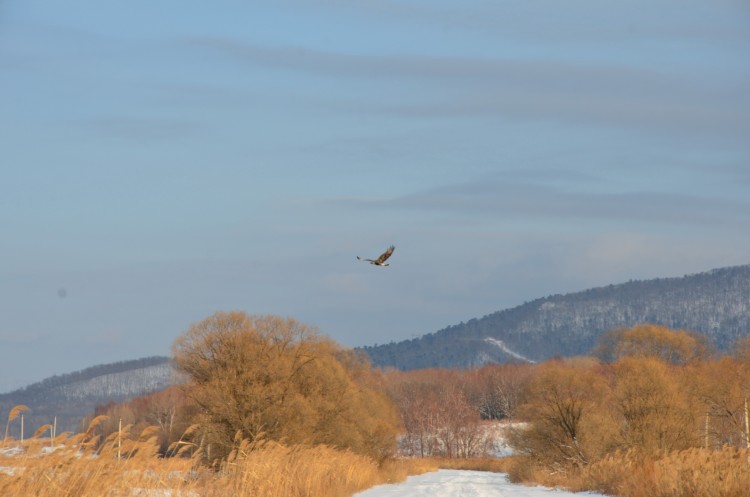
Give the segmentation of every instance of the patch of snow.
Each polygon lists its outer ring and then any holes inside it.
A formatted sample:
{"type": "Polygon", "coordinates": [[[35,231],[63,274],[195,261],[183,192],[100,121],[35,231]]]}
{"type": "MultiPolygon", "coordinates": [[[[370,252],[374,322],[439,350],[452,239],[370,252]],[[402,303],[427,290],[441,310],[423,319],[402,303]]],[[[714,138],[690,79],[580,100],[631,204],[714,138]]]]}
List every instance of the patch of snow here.
{"type": "Polygon", "coordinates": [[[130,496],[133,497],[199,497],[198,493],[192,490],[185,492],[180,490],[168,489],[159,489],[137,488],[131,488],[130,496]]]}
{"type": "Polygon", "coordinates": [[[518,359],[532,364],[536,362],[516,352],[511,349],[501,340],[490,337],[486,337],[485,342],[492,344],[499,348],[504,352],[518,359]]]}
{"type": "Polygon", "coordinates": [[[493,446],[492,456],[496,458],[500,458],[509,457],[514,455],[514,449],[510,446],[505,438],[497,438],[493,446]]]}
{"type": "Polygon", "coordinates": [[[25,449],[24,448],[20,446],[15,446],[17,447],[11,447],[0,449],[0,456],[9,457],[13,457],[21,454],[24,453],[25,449]]]}
{"type": "Polygon", "coordinates": [[[154,391],[160,390],[175,383],[175,375],[171,363],[163,363],[131,370],[100,375],[95,377],[58,386],[54,389],[67,400],[82,400],[101,397],[131,397],[154,391]]]}
{"type": "Polygon", "coordinates": [[[581,497],[585,496],[594,497],[605,497],[601,494],[588,492],[576,493],[541,487],[535,487],[513,484],[509,482],[506,474],[489,472],[458,470],[439,470],[439,471],[410,477],[402,483],[389,485],[380,485],[356,494],[352,497],[507,497],[581,497]]]}
{"type": "Polygon", "coordinates": [[[0,466],[0,474],[3,474],[11,476],[15,476],[16,474],[19,470],[19,468],[13,467],[0,466]]]}
{"type": "Polygon", "coordinates": [[[510,445],[508,441],[509,430],[523,429],[529,424],[524,422],[498,421],[485,422],[484,429],[493,440],[493,449],[490,456],[498,458],[509,457],[514,455],[514,450],[510,445]]]}
{"type": "Polygon", "coordinates": [[[44,447],[41,449],[41,453],[44,454],[49,454],[61,449],[65,448],[65,446],[63,445],[54,445],[56,446],[48,447],[44,447]]]}

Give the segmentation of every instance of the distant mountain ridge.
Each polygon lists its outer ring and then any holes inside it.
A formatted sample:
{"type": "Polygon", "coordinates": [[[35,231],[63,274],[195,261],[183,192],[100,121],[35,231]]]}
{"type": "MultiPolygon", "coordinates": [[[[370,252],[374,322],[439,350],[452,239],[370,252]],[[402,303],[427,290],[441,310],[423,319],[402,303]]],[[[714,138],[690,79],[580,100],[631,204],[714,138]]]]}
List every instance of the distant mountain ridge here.
{"type": "MultiPolygon", "coordinates": [[[[602,333],[610,329],[648,322],[703,333],[721,350],[726,350],[739,338],[750,333],[750,264],[714,270],[682,277],[634,281],[539,299],[410,340],[363,348],[375,365],[396,367],[404,370],[431,367],[469,367],[496,362],[539,362],[554,356],[569,356],[589,353],[602,333]]],[[[72,373],[49,378],[21,389],[0,395],[0,420],[5,420],[12,406],[23,404],[31,408],[25,415],[27,435],[58,416],[58,432],[79,430],[81,421],[98,405],[113,401],[118,402],[163,389],[178,382],[169,357],[157,356],[96,366],[72,373]]],[[[11,423],[11,436],[18,436],[18,422],[11,423]]]]}
{"type": "Polygon", "coordinates": [[[405,370],[432,367],[471,367],[483,364],[525,361],[537,362],[556,356],[586,355],[595,345],[599,336],[607,330],[645,323],[659,324],[677,329],[687,329],[704,334],[723,352],[739,338],[750,332],[750,264],[719,269],[675,278],[661,278],[623,283],[562,295],[553,295],[449,327],[415,339],[362,348],[376,365],[394,367],[405,370]]]}
{"type": "MultiPolygon", "coordinates": [[[[52,422],[57,417],[58,433],[65,431],[79,431],[82,418],[93,413],[95,406],[113,401],[118,402],[163,389],[175,383],[175,378],[170,358],[161,356],[154,356],[145,358],[95,366],[77,372],[51,377],[23,388],[0,395],[0,419],[5,420],[11,408],[16,405],[26,405],[31,409],[25,413],[26,425],[32,432],[42,425],[52,422]]],[[[20,427],[15,422],[10,433],[14,436],[18,436],[20,427]]]]}

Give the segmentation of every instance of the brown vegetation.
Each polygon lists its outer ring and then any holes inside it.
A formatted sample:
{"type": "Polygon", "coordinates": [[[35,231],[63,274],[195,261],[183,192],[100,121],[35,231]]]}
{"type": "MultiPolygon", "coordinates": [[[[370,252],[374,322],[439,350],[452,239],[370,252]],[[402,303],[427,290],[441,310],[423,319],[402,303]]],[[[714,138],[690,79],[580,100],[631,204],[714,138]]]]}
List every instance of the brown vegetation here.
{"type": "Polygon", "coordinates": [[[29,409],[27,405],[17,405],[12,408],[9,412],[5,430],[4,441],[8,439],[8,435],[10,423],[19,416],[25,411],[29,409]]]}
{"type": "Polygon", "coordinates": [[[515,415],[526,384],[531,376],[530,367],[515,365],[492,365],[469,371],[430,369],[405,372],[389,371],[382,387],[396,405],[404,430],[400,438],[400,450],[404,455],[422,457],[463,458],[485,457],[493,454],[498,434],[489,429],[486,420],[510,419],[515,415]]]}
{"type": "MultiPolygon", "coordinates": [[[[187,384],[122,404],[102,405],[86,434],[26,442],[24,454],[0,463],[0,495],[100,495],[103,487],[112,495],[139,495],[140,489],[170,489],[172,495],[345,496],[371,485],[439,467],[509,472],[511,479],[628,497],[740,497],[750,486],[748,404],[750,391],[750,337],[740,342],[735,356],[717,358],[707,355],[708,347],[690,333],[649,325],[607,334],[598,350],[610,356],[604,363],[592,358],[557,359],[538,365],[492,365],[472,370],[372,371],[368,362],[292,319],[220,312],[190,328],[175,344],[176,361],[191,379],[187,384]],[[503,459],[493,458],[497,420],[524,422],[505,424],[517,455],[503,459]],[[419,458],[395,459],[393,449],[399,427],[401,453],[419,458]],[[56,450],[41,456],[41,443],[56,450]]],[[[53,433],[47,424],[37,434],[53,433]]]]}
{"type": "Polygon", "coordinates": [[[276,440],[289,445],[312,445],[325,444],[336,448],[347,449],[378,459],[390,456],[395,448],[395,436],[398,431],[398,419],[390,401],[382,394],[366,386],[365,377],[375,374],[355,353],[343,349],[311,328],[292,319],[273,316],[251,316],[241,312],[220,312],[192,326],[175,341],[174,358],[177,365],[190,378],[185,391],[198,408],[195,421],[200,427],[194,438],[195,443],[206,447],[205,455],[211,462],[225,459],[240,441],[276,440]]]}
{"type": "Polygon", "coordinates": [[[672,330],[663,326],[648,324],[643,324],[629,328],[619,328],[608,331],[600,337],[598,346],[593,353],[606,362],[611,362],[629,356],[643,356],[654,357],[672,364],[684,364],[695,361],[708,359],[712,351],[712,346],[706,336],[689,330],[672,330]]]}
{"type": "MultiPolygon", "coordinates": [[[[223,497],[229,495],[240,497],[343,497],[377,484],[402,480],[408,475],[437,469],[428,463],[413,461],[380,464],[368,457],[320,445],[288,447],[275,442],[242,442],[225,462],[212,470],[201,463],[201,454],[197,452],[190,458],[179,457],[165,458],[158,455],[159,445],[153,434],[157,427],[150,428],[139,434],[126,429],[122,437],[111,436],[105,441],[98,440],[93,425],[86,433],[73,436],[62,435],[54,440],[52,450],[49,440],[33,439],[23,444],[23,454],[3,458],[0,470],[0,495],[7,497],[98,497],[105,495],[113,497],[163,495],[207,497],[223,497]]],[[[94,424],[107,420],[98,417],[94,424]]]]}
{"type": "Polygon", "coordinates": [[[750,475],[746,400],[750,394],[750,362],[747,357],[710,359],[703,354],[705,348],[688,333],[652,326],[642,326],[605,336],[606,348],[615,351],[616,360],[610,364],[559,360],[540,365],[527,391],[521,412],[529,427],[514,432],[512,441],[521,456],[510,471],[511,479],[564,486],[578,490],[595,490],[626,497],[657,496],[746,496],[750,475]],[[625,342],[612,341],[614,335],[625,342]]]}
{"type": "Polygon", "coordinates": [[[537,464],[548,467],[557,472],[582,466],[600,457],[610,449],[605,433],[612,429],[613,421],[597,408],[600,401],[606,399],[607,391],[606,380],[590,364],[566,363],[554,361],[540,366],[527,391],[527,401],[521,408],[522,418],[532,421],[528,428],[515,431],[512,441],[519,452],[533,459],[537,464]]]}
{"type": "Polygon", "coordinates": [[[94,412],[94,417],[103,416],[102,421],[96,425],[94,433],[103,439],[117,431],[120,423],[131,426],[133,431],[138,432],[150,428],[159,446],[160,454],[167,455],[170,447],[180,442],[193,424],[197,414],[197,407],[193,404],[185,393],[184,388],[179,386],[173,386],[164,390],[146,395],[126,402],[120,403],[111,402],[97,407],[94,412]]]}
{"type": "Polygon", "coordinates": [[[421,460],[432,466],[442,469],[451,469],[496,472],[508,473],[512,469],[514,462],[514,457],[508,457],[498,458],[496,457],[473,457],[469,458],[422,458],[421,460]]]}
{"type": "Polygon", "coordinates": [[[521,461],[511,465],[509,472],[511,481],[528,481],[553,487],[561,486],[576,491],[594,490],[603,494],[622,497],[747,497],[750,486],[750,472],[747,460],[749,451],[732,447],[725,447],[718,450],[695,448],[646,457],[637,450],[613,453],[573,473],[554,473],[538,466],[525,464],[521,461]]]}

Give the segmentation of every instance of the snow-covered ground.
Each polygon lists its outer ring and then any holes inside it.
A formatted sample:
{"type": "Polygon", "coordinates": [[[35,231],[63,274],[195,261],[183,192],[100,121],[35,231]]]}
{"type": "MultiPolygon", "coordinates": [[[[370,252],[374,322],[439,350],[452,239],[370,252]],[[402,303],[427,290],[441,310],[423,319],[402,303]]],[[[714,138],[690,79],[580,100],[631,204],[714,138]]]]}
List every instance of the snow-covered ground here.
{"type": "Polygon", "coordinates": [[[24,453],[24,449],[19,446],[13,446],[15,447],[0,448],[0,456],[6,457],[11,458],[9,457],[14,457],[20,455],[24,453]]]}
{"type": "Polygon", "coordinates": [[[488,472],[457,470],[440,470],[435,472],[409,477],[406,481],[399,484],[377,486],[357,494],[353,497],[580,497],[584,496],[595,497],[602,497],[601,494],[587,492],[575,493],[540,487],[531,487],[509,483],[505,474],[488,472]]]}
{"type": "Polygon", "coordinates": [[[489,421],[484,423],[484,430],[493,441],[493,449],[490,455],[497,458],[508,457],[514,455],[514,451],[508,441],[509,431],[516,429],[525,429],[528,423],[520,422],[496,421],[489,421]]]}

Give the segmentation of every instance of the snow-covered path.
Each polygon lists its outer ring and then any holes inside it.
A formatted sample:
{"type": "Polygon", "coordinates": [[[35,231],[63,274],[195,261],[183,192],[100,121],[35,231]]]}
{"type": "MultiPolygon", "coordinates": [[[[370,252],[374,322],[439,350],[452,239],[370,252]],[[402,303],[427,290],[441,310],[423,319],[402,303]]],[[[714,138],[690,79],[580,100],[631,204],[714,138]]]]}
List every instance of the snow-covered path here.
{"type": "Polygon", "coordinates": [[[530,487],[509,483],[505,474],[488,472],[457,470],[441,470],[410,477],[405,481],[399,484],[389,485],[380,485],[354,495],[354,497],[565,497],[600,496],[601,494],[587,492],[581,493],[574,493],[539,487],[530,487]]]}

